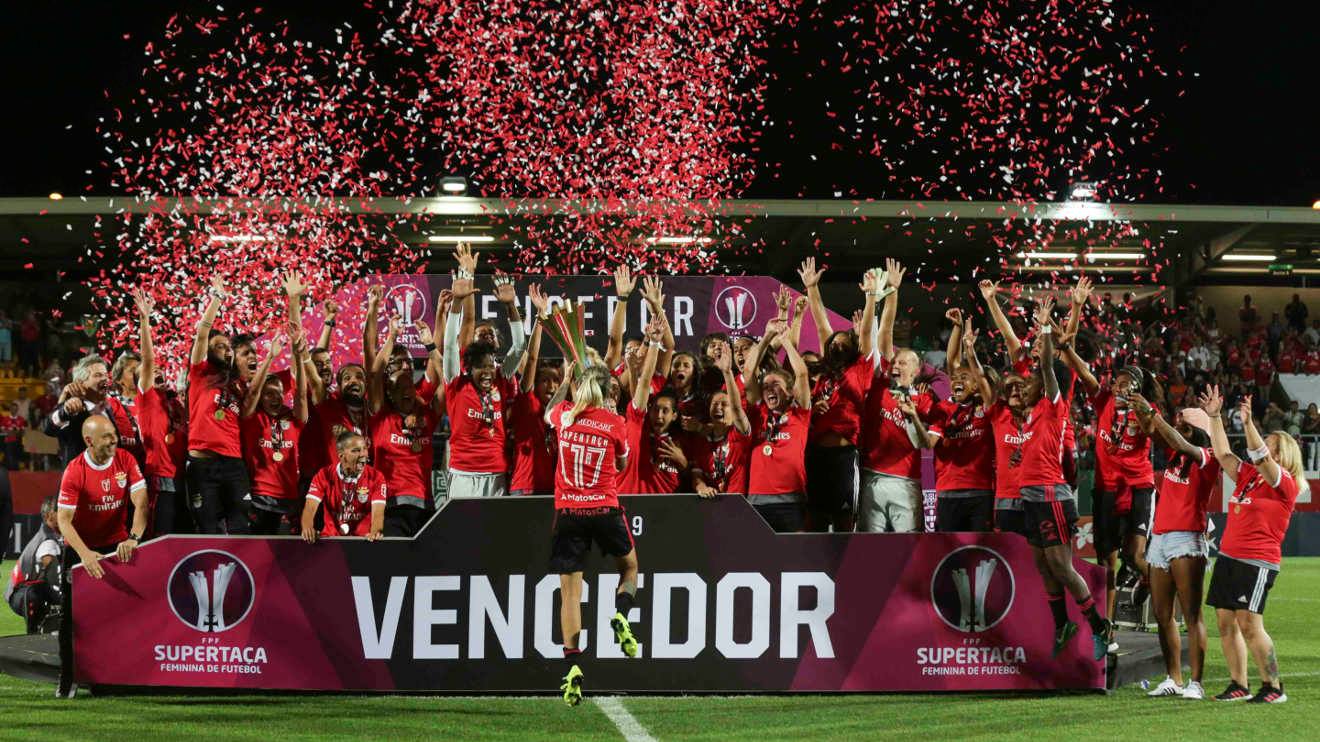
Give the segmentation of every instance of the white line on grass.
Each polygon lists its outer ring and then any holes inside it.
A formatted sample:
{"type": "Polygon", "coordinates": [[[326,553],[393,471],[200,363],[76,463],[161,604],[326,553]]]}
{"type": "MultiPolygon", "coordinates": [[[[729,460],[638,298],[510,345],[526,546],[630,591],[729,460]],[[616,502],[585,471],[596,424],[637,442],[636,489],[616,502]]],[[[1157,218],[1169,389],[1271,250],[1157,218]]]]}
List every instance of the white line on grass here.
{"type": "Polygon", "coordinates": [[[594,697],[594,702],[614,724],[627,742],[657,742],[646,729],[626,708],[619,697],[594,697]]]}

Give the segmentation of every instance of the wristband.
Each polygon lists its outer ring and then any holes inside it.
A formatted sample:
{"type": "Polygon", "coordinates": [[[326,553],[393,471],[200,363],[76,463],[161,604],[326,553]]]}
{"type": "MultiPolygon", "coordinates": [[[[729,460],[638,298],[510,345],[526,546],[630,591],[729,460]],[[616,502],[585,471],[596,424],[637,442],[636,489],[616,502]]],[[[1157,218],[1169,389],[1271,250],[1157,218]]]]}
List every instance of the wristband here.
{"type": "Polygon", "coordinates": [[[323,324],[327,327],[336,327],[335,319],[326,319],[323,324]]]}
{"type": "Polygon", "coordinates": [[[462,269],[459,269],[456,274],[456,279],[461,280],[472,280],[474,277],[474,275],[466,270],[462,269]]]}
{"type": "Polygon", "coordinates": [[[649,343],[650,347],[662,350],[664,349],[664,344],[659,341],[652,341],[649,343]]]}
{"type": "Polygon", "coordinates": [[[424,347],[428,353],[435,352],[437,347],[435,343],[425,343],[424,347]]]}
{"type": "Polygon", "coordinates": [[[1261,462],[1269,457],[1268,446],[1261,446],[1260,448],[1254,449],[1249,449],[1247,452],[1251,463],[1255,464],[1261,462]]]}
{"type": "Polygon", "coordinates": [[[1038,334],[1043,335],[1048,335],[1052,334],[1052,327],[1048,325],[1045,325],[1038,328],[1038,334]]]}

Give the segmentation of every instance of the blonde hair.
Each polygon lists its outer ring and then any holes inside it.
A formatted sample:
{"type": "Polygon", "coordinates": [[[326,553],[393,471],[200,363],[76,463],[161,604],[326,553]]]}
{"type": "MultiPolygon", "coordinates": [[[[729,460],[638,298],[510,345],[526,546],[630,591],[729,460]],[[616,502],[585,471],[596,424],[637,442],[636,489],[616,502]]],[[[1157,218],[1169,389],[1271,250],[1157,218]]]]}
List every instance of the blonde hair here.
{"type": "Polygon", "coordinates": [[[578,379],[573,386],[574,405],[563,424],[566,428],[573,423],[581,413],[590,408],[598,408],[604,406],[604,399],[603,388],[608,384],[609,373],[602,365],[591,365],[581,372],[578,379]]]}
{"type": "Polygon", "coordinates": [[[1299,488],[1299,495],[1310,488],[1305,475],[1301,450],[1297,441],[1288,433],[1284,431],[1274,431],[1269,434],[1276,437],[1278,449],[1278,465],[1289,473],[1297,483],[1299,488]]]}

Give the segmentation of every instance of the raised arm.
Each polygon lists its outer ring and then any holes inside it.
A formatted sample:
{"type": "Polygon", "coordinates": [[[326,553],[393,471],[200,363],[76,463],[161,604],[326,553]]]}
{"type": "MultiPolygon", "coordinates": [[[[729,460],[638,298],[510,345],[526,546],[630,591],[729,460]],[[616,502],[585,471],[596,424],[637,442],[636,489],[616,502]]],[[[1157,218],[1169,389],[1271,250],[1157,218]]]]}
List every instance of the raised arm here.
{"type": "Polygon", "coordinates": [[[802,281],[817,334],[819,345],[823,353],[831,331],[827,315],[819,289],[819,282],[824,273],[824,269],[817,270],[815,257],[809,257],[801,263],[798,273],[802,281]]]}
{"type": "Polygon", "coordinates": [[[301,326],[290,323],[289,330],[293,353],[293,368],[295,388],[293,411],[295,417],[300,423],[305,424],[309,416],[309,388],[308,369],[313,368],[310,362],[310,353],[306,343],[306,336],[301,326]]]}
{"type": "Polygon", "coordinates": [[[390,360],[401,326],[400,317],[391,317],[389,321],[386,338],[383,345],[375,355],[373,363],[367,370],[367,400],[368,414],[373,415],[379,412],[384,403],[384,371],[390,360]]]}
{"type": "MultiPolygon", "coordinates": [[[[863,278],[859,286],[864,296],[864,304],[861,317],[858,323],[857,334],[860,357],[865,358],[871,356],[876,340],[872,334],[872,327],[875,315],[875,304],[881,293],[874,270],[868,268],[863,274],[863,278]]],[[[825,352],[825,346],[821,345],[821,352],[825,352]]]]}
{"type": "Polygon", "coordinates": [[[1092,293],[1093,287],[1091,279],[1086,276],[1081,276],[1076,285],[1070,292],[1070,309],[1065,328],[1065,334],[1072,339],[1076,337],[1085,306],[1089,300],[1092,293]]]}
{"type": "Polygon", "coordinates": [[[287,320],[300,328],[302,327],[301,308],[302,297],[305,293],[305,286],[302,276],[295,270],[290,270],[282,276],[282,287],[287,297],[287,320]]]}
{"type": "Polygon", "coordinates": [[[1266,442],[1254,423],[1251,406],[1253,395],[1246,395],[1239,401],[1238,412],[1243,424],[1248,454],[1257,468],[1265,479],[1272,487],[1279,485],[1283,472],[1282,468],[1270,456],[1266,442]]]}
{"type": "Polygon", "coordinates": [[[793,388],[794,400],[799,407],[809,410],[811,409],[811,392],[810,373],[803,359],[794,344],[790,342],[786,342],[781,337],[781,346],[784,351],[788,362],[794,373],[795,377],[793,388]]]}
{"type": "Polygon", "coordinates": [[[906,269],[895,260],[886,258],[886,281],[889,289],[893,289],[885,299],[880,318],[877,341],[880,353],[883,359],[890,361],[894,360],[895,354],[893,331],[898,308],[899,294],[899,288],[906,269]]]}
{"type": "Polygon", "coordinates": [[[539,362],[539,353],[542,337],[541,317],[548,311],[548,298],[542,291],[540,284],[530,284],[529,289],[529,297],[534,310],[533,327],[528,346],[525,370],[520,381],[519,389],[525,393],[529,392],[534,388],[539,362]]]}
{"type": "Polygon", "coordinates": [[[1041,345],[1039,361],[1045,395],[1053,402],[1057,399],[1060,393],[1059,383],[1054,370],[1054,361],[1055,357],[1051,316],[1054,301],[1052,297],[1045,297],[1039,303],[1036,315],[1036,321],[1041,345]]]}
{"type": "Polygon", "coordinates": [[[747,370],[744,375],[745,379],[747,402],[753,405],[761,403],[761,382],[759,370],[760,363],[771,342],[784,328],[783,321],[775,320],[767,324],[763,335],[752,348],[748,350],[744,365],[747,370]]]}
{"type": "Polygon", "coordinates": [[[742,398],[733,369],[733,355],[731,346],[725,343],[718,353],[715,359],[715,364],[722,374],[726,393],[727,393],[734,420],[734,427],[740,434],[750,435],[750,422],[745,411],[742,398]]]}
{"type": "Polygon", "coordinates": [[[526,345],[527,339],[518,307],[516,289],[512,278],[503,274],[496,274],[495,279],[496,296],[499,302],[505,305],[508,316],[511,342],[502,364],[502,374],[508,380],[516,376],[526,345]]]}
{"type": "Polygon", "coordinates": [[[566,361],[563,366],[563,374],[559,385],[546,403],[543,414],[543,419],[546,424],[555,428],[557,421],[552,419],[553,413],[566,399],[571,388],[572,373],[576,364],[566,361]]]}
{"type": "Polygon", "coordinates": [[[635,281],[629,268],[625,265],[619,265],[614,272],[615,291],[618,299],[614,315],[610,320],[609,338],[605,358],[605,363],[608,369],[612,370],[617,367],[622,359],[627,320],[627,304],[631,295],[635,288],[635,281]]]}
{"type": "Polygon", "coordinates": [[[961,333],[964,350],[963,354],[972,377],[985,406],[988,407],[995,402],[995,391],[988,379],[980,362],[975,346],[977,338],[977,332],[972,325],[971,320],[967,319],[965,331],[961,333]]]}
{"type": "Polygon", "coordinates": [[[946,348],[946,367],[950,373],[962,365],[963,332],[963,315],[960,308],[949,308],[945,314],[945,318],[951,322],[952,326],[946,348]]]}
{"type": "Polygon", "coordinates": [[[997,296],[999,284],[988,280],[983,280],[977,285],[986,304],[994,325],[1003,337],[1010,362],[1015,361],[1019,358],[1022,348],[1022,343],[1013,330],[1007,318],[999,304],[997,296]]]}
{"type": "Polygon", "coordinates": [[[379,285],[374,285],[368,288],[363,333],[363,358],[364,368],[370,370],[374,365],[379,341],[378,332],[378,315],[380,304],[383,299],[384,293],[383,287],[379,285]]]}
{"type": "MultiPolygon", "coordinates": [[[[447,288],[439,292],[436,302],[436,311],[433,326],[434,330],[428,330],[427,336],[431,345],[436,345],[435,331],[443,334],[452,302],[452,294],[447,288]]],[[[443,383],[443,355],[438,347],[432,347],[428,345],[428,358],[424,373],[427,380],[441,387],[443,383]]],[[[437,394],[437,400],[442,396],[437,394]]]]}
{"type": "Polygon", "coordinates": [[[272,340],[267,353],[259,365],[248,386],[241,411],[242,417],[248,417],[255,413],[260,400],[262,388],[269,373],[270,368],[275,358],[279,356],[283,348],[281,336],[276,335],[272,340]]]}
{"type": "Polygon", "coordinates": [[[154,301],[140,289],[134,289],[132,295],[139,315],[139,351],[141,358],[138,379],[138,391],[144,393],[149,390],[154,383],[155,369],[154,346],[151,325],[151,315],[154,309],[154,301]]]}
{"type": "Polygon", "coordinates": [[[339,308],[337,302],[332,298],[328,298],[322,302],[322,309],[323,321],[321,330],[316,343],[314,347],[330,349],[330,345],[332,338],[332,333],[335,326],[339,308]]]}
{"type": "Polygon", "coordinates": [[[218,314],[221,305],[228,294],[223,277],[216,275],[211,278],[210,284],[209,301],[198,323],[193,344],[190,355],[190,364],[198,364],[206,361],[209,348],[209,333],[218,314]]]}
{"type": "Polygon", "coordinates": [[[663,315],[654,315],[651,319],[646,329],[647,348],[633,393],[631,404],[637,409],[646,411],[652,391],[651,379],[654,375],[660,353],[663,347],[662,337],[665,331],[663,315]]]}
{"type": "MultiPolygon", "coordinates": [[[[648,276],[643,278],[643,296],[649,306],[651,315],[660,317],[664,323],[662,336],[660,340],[662,344],[656,366],[656,371],[662,375],[667,377],[669,373],[673,354],[676,345],[674,336],[665,316],[663,304],[664,298],[662,283],[658,277],[648,276]]],[[[644,376],[634,382],[636,383],[649,383],[651,376],[644,376]]]]}
{"type": "Polygon", "coordinates": [[[1211,441],[1212,448],[1224,474],[1228,476],[1232,481],[1236,482],[1241,460],[1232,451],[1222,417],[1223,398],[1217,385],[1210,385],[1205,392],[1199,396],[1198,403],[1211,419],[1211,441]]]}
{"type": "MultiPolygon", "coordinates": [[[[476,316],[475,283],[473,292],[462,297],[462,321],[457,338],[459,350],[465,348],[472,342],[475,332],[476,316]]],[[[459,275],[475,281],[479,258],[468,243],[460,243],[456,245],[455,257],[459,266],[459,275]]]]}
{"type": "Polygon", "coordinates": [[[777,319],[784,321],[788,328],[788,335],[796,347],[800,345],[800,340],[805,318],[808,312],[808,297],[802,295],[794,299],[786,286],[781,286],[780,290],[784,299],[783,303],[779,306],[777,319]],[[790,303],[792,312],[790,316],[790,303]]]}
{"type": "Polygon", "coordinates": [[[1094,395],[1100,391],[1100,385],[1089,364],[1076,353],[1075,344],[1075,334],[1070,334],[1061,328],[1052,318],[1050,324],[1054,339],[1053,344],[1056,352],[1076,375],[1084,390],[1089,395],[1094,395]]]}
{"type": "Polygon", "coordinates": [[[452,299],[448,316],[445,323],[443,343],[442,374],[444,382],[448,383],[458,376],[461,371],[460,346],[460,334],[466,300],[475,293],[472,279],[463,277],[462,271],[456,274],[451,287],[452,299]]]}
{"type": "Polygon", "coordinates": [[[1199,457],[1200,448],[1190,443],[1172,426],[1161,415],[1143,396],[1134,392],[1128,396],[1129,403],[1141,422],[1143,429],[1151,431],[1158,435],[1170,448],[1179,453],[1192,457],[1199,457]]]}

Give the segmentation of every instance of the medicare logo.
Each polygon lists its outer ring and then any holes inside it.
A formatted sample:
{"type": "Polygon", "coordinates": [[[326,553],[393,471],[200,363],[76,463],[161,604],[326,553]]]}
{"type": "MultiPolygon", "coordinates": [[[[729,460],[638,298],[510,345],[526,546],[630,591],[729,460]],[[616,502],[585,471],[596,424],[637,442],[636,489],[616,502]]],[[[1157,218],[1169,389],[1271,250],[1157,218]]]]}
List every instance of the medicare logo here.
{"type": "Polygon", "coordinates": [[[248,568],[234,555],[218,550],[204,550],[190,554],[179,561],[171,572],[167,589],[171,609],[181,622],[197,631],[205,633],[219,633],[235,627],[247,617],[254,603],[255,594],[254,581],[248,568]]]}
{"type": "Polygon", "coordinates": [[[944,557],[934,571],[931,583],[932,606],[945,624],[956,630],[967,633],[983,632],[998,624],[1009,612],[1015,596],[1015,582],[1011,567],[1000,554],[988,548],[979,546],[965,546],[954,550],[944,557]]]}
{"type": "Polygon", "coordinates": [[[742,286],[734,285],[726,288],[717,295],[715,302],[715,311],[717,319],[727,328],[735,331],[742,330],[751,326],[757,315],[757,302],[752,292],[742,286]]]}

